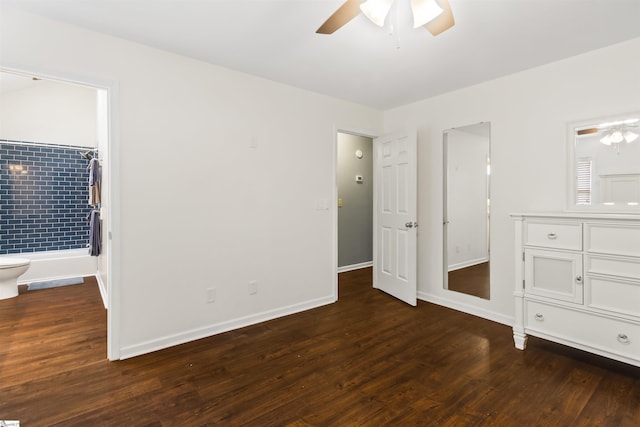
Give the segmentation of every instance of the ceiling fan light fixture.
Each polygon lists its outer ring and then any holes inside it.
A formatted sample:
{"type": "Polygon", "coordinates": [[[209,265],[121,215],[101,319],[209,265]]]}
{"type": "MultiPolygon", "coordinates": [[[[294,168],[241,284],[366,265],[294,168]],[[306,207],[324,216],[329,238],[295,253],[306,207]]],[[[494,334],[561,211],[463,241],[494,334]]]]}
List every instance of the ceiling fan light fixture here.
{"type": "Polygon", "coordinates": [[[384,26],[384,22],[394,0],[368,0],[360,5],[360,8],[367,18],[380,27],[384,26]]]}
{"type": "Polygon", "coordinates": [[[616,144],[622,142],[624,139],[622,132],[618,130],[615,130],[610,134],[611,142],[616,144]]]}
{"type": "Polygon", "coordinates": [[[626,131],[623,135],[624,140],[628,143],[630,143],[636,140],[639,136],[638,134],[630,131],[626,131]]]}
{"type": "Polygon", "coordinates": [[[600,141],[605,145],[618,144],[622,142],[630,143],[636,140],[640,136],[636,133],[629,130],[625,130],[615,129],[604,136],[600,141]]]}
{"type": "MultiPolygon", "coordinates": [[[[343,4],[316,30],[316,34],[332,34],[339,29],[362,13],[370,20],[378,26],[383,27],[387,16],[395,0],[345,0],[343,4]]],[[[449,0],[412,0],[412,9],[415,28],[422,26],[430,33],[434,36],[438,35],[454,26],[455,22],[449,0]]]]}
{"type": "Polygon", "coordinates": [[[423,26],[436,18],[442,14],[444,10],[437,4],[435,0],[412,0],[411,4],[414,21],[414,28],[417,28],[423,26]]]}
{"type": "Polygon", "coordinates": [[[611,136],[609,133],[602,138],[601,137],[600,142],[604,144],[605,145],[610,146],[612,143],[611,136]]]}

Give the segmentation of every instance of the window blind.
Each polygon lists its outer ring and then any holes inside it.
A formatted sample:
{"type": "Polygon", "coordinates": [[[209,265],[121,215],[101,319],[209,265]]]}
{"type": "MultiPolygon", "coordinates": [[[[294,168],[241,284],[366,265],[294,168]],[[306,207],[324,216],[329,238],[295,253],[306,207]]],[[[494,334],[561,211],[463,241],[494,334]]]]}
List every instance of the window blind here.
{"type": "Polygon", "coordinates": [[[577,172],[576,193],[576,203],[580,205],[591,205],[592,181],[592,158],[582,158],[577,161],[576,172],[577,172]]]}

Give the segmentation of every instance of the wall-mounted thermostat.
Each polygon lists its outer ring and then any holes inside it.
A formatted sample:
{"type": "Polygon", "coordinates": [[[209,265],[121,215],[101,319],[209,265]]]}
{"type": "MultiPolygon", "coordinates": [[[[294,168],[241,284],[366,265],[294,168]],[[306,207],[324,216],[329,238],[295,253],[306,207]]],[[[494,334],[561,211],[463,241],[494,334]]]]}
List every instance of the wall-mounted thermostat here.
{"type": "Polygon", "coordinates": [[[358,183],[362,183],[363,181],[363,176],[359,175],[356,175],[356,182],[358,183]]]}

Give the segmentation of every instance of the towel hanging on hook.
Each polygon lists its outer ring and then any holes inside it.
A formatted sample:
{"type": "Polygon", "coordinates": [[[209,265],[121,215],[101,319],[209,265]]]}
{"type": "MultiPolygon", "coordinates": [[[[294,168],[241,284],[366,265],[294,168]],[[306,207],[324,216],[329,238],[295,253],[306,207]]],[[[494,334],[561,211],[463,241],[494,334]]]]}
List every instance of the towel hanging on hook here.
{"type": "Polygon", "coordinates": [[[100,186],[100,165],[99,160],[94,156],[90,161],[88,168],[89,170],[89,177],[88,181],[89,187],[89,205],[95,206],[101,203],[100,186]]]}
{"type": "Polygon", "coordinates": [[[89,224],[89,255],[94,256],[99,256],[101,252],[101,224],[99,210],[95,209],[92,209],[88,216],[89,224]]]}

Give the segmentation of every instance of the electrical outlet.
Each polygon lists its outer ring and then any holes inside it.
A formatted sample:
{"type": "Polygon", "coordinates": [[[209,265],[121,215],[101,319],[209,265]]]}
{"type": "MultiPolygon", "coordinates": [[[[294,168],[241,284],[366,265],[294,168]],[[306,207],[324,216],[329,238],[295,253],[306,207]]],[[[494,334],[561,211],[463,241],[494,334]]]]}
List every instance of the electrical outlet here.
{"type": "Polygon", "coordinates": [[[212,303],[216,301],[216,289],[214,288],[208,288],[206,291],[206,302],[208,303],[212,303]]]}
{"type": "Polygon", "coordinates": [[[248,291],[250,295],[252,295],[257,294],[258,290],[258,288],[257,281],[253,280],[248,283],[248,291]]]}

